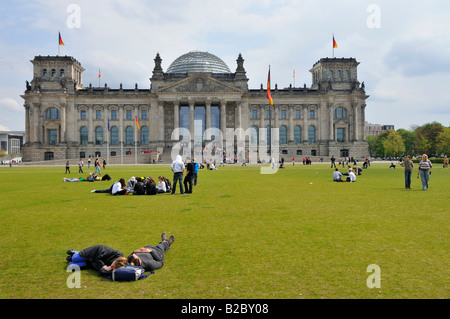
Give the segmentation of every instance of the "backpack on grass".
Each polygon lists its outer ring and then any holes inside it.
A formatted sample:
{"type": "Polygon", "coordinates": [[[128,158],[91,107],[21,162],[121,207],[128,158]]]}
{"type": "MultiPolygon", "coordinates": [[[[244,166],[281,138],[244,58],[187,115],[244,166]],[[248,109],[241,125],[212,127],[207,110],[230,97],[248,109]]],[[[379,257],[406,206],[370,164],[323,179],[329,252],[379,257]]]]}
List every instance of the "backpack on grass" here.
{"type": "Polygon", "coordinates": [[[126,265],[114,270],[113,270],[111,275],[110,278],[112,281],[135,281],[143,279],[154,273],[153,271],[152,271],[145,275],[145,271],[143,267],[139,266],[126,265]]]}

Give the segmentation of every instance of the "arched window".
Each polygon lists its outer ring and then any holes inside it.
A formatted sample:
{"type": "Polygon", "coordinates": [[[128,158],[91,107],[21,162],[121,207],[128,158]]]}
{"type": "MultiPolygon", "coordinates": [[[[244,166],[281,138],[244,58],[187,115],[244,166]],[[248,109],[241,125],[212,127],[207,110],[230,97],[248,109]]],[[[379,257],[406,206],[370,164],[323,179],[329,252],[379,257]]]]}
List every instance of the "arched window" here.
{"type": "Polygon", "coordinates": [[[103,128],[99,126],[95,130],[95,144],[98,145],[102,145],[103,143],[103,128]]]}
{"type": "Polygon", "coordinates": [[[56,71],[57,70],[53,69],[51,71],[51,76],[54,77],[56,76],[56,71]]]}
{"type": "Polygon", "coordinates": [[[279,131],[280,137],[280,141],[279,139],[280,144],[287,144],[287,127],[285,126],[281,126],[279,131]]]}
{"type": "Polygon", "coordinates": [[[60,77],[64,77],[65,75],[65,73],[64,69],[60,69],[60,77]]]}
{"type": "Polygon", "coordinates": [[[349,74],[348,70],[345,70],[344,73],[344,78],[347,79],[349,78],[349,74]]]}
{"type": "Polygon", "coordinates": [[[294,143],[302,143],[301,126],[298,126],[298,125],[294,127],[294,143]]]}
{"type": "Polygon", "coordinates": [[[330,79],[333,78],[333,72],[331,69],[329,72],[329,77],[330,79]]]}
{"type": "Polygon", "coordinates": [[[52,108],[47,109],[45,114],[45,118],[51,120],[55,120],[60,118],[60,114],[58,109],[54,107],[50,107],[52,108]]]}
{"type": "Polygon", "coordinates": [[[83,145],[87,145],[88,143],[88,131],[87,127],[83,126],[80,130],[80,144],[83,145]]]}
{"type": "Polygon", "coordinates": [[[46,68],[44,68],[42,72],[43,76],[46,77],[48,76],[48,73],[46,68]]]}
{"type": "Polygon", "coordinates": [[[119,144],[119,131],[117,127],[116,126],[112,126],[110,131],[111,145],[115,145],[119,144]]]}
{"type": "Polygon", "coordinates": [[[347,118],[347,110],[345,108],[341,107],[337,107],[334,112],[334,118],[339,119],[343,119],[347,118]]]}
{"type": "Polygon", "coordinates": [[[336,71],[336,76],[337,78],[341,78],[341,71],[339,70],[336,71]]]}
{"type": "Polygon", "coordinates": [[[126,136],[125,140],[126,144],[132,144],[134,143],[134,139],[133,134],[134,134],[134,130],[132,126],[128,126],[125,131],[126,135],[126,136]]]}
{"type": "Polygon", "coordinates": [[[143,126],[142,128],[141,126],[140,137],[140,143],[143,145],[147,145],[149,141],[149,130],[147,126],[143,126]]]}
{"type": "Polygon", "coordinates": [[[316,141],[316,130],[314,126],[312,125],[311,124],[308,128],[308,142],[311,143],[315,143],[316,141]]]}

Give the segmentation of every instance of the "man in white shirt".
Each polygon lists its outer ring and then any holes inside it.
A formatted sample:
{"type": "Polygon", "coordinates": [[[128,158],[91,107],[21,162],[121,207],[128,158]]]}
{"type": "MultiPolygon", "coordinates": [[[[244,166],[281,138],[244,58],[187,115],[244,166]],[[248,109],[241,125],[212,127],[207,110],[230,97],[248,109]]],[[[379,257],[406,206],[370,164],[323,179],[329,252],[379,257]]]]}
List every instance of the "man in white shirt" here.
{"type": "Polygon", "coordinates": [[[352,168],[350,168],[349,171],[348,176],[346,180],[348,182],[356,182],[356,175],[354,173],[352,168]]]}
{"type": "Polygon", "coordinates": [[[171,169],[174,173],[173,181],[173,185],[171,195],[175,194],[177,181],[179,182],[180,186],[180,193],[184,195],[183,182],[183,175],[185,167],[181,156],[177,154],[175,161],[173,161],[171,165],[171,169]]]}

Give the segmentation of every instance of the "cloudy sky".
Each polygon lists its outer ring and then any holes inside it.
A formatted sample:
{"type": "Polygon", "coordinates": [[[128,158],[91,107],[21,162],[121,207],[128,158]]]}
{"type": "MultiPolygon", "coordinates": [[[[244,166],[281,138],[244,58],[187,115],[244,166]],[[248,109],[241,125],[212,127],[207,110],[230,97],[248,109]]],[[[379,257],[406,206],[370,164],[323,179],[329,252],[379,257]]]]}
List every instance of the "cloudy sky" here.
{"type": "Polygon", "coordinates": [[[149,88],[156,53],[160,52],[164,71],[178,56],[193,50],[208,51],[223,59],[233,73],[236,68],[236,58],[242,52],[250,88],[257,88],[267,81],[267,71],[270,64],[272,82],[283,88],[294,82],[292,73],[295,69],[295,86],[311,85],[310,67],[321,58],[332,57],[332,34],[339,45],[334,52],[335,57],[355,57],[359,63],[358,79],[365,82],[366,92],[371,97],[367,100],[366,119],[370,123],[395,125],[395,129],[437,121],[446,126],[450,124],[450,1],[325,0],[179,0],[117,0],[113,1],[57,0],[0,0],[0,130],[24,130],[23,94],[26,80],[32,81],[32,59],[38,55],[57,55],[59,30],[66,45],[61,47],[61,54],[75,57],[86,70],[83,74],[83,85],[98,85],[98,69],[102,74],[101,83],[117,89],[122,82],[124,88],[133,88],[136,82],[140,88],[149,88]]]}

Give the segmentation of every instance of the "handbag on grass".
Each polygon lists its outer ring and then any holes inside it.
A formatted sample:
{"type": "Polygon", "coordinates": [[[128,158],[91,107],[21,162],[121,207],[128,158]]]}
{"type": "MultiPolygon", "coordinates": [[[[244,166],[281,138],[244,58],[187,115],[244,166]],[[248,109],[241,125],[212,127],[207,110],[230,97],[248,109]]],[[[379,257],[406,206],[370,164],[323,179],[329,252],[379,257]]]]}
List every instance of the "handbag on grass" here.
{"type": "Polygon", "coordinates": [[[155,273],[152,271],[145,275],[145,271],[143,267],[139,266],[126,265],[114,270],[113,270],[111,275],[110,278],[112,281],[135,281],[143,279],[148,277],[149,275],[155,273]]]}

